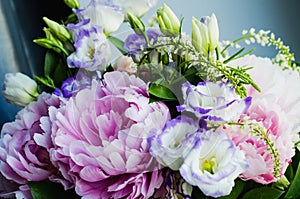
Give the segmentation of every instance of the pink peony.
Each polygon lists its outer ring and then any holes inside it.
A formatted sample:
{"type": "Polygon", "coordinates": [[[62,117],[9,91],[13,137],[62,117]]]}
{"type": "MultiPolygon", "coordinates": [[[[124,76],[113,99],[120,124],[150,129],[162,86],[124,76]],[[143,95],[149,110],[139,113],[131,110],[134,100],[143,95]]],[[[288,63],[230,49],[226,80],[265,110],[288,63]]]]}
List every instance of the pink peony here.
{"type": "Polygon", "coordinates": [[[20,184],[24,184],[28,181],[41,181],[46,180],[57,172],[56,168],[52,165],[47,148],[41,145],[42,139],[49,147],[51,144],[50,135],[45,134],[43,130],[40,126],[40,119],[44,116],[48,116],[48,108],[51,106],[59,107],[60,101],[57,96],[43,93],[39,96],[37,101],[32,102],[18,113],[15,121],[4,124],[1,132],[0,147],[0,158],[1,162],[0,167],[1,172],[7,179],[12,180],[20,184]]]}
{"type": "Polygon", "coordinates": [[[92,89],[84,89],[80,91],[68,101],[64,107],[51,110],[50,119],[53,125],[52,130],[52,139],[55,146],[51,151],[54,164],[58,166],[65,178],[75,181],[75,189],[77,193],[84,198],[148,198],[154,194],[155,189],[160,187],[163,182],[161,172],[158,168],[158,164],[149,152],[149,147],[147,143],[147,138],[151,130],[156,129],[161,129],[170,118],[169,111],[167,107],[162,103],[153,103],[149,104],[149,97],[146,92],[147,86],[141,79],[131,76],[124,72],[111,72],[105,73],[103,84],[93,80],[92,89]]]}
{"type": "Polygon", "coordinates": [[[249,55],[244,57],[231,62],[230,61],[231,66],[252,66],[253,68],[248,71],[248,72],[254,81],[259,87],[262,91],[260,93],[251,86],[248,86],[247,89],[248,95],[252,97],[254,101],[263,98],[268,98],[270,102],[273,101],[272,104],[276,104],[281,107],[283,115],[284,113],[288,119],[289,124],[293,127],[293,133],[296,137],[296,141],[300,140],[297,135],[300,130],[300,108],[296,108],[300,106],[300,92],[298,92],[300,85],[300,79],[298,71],[288,70],[283,70],[277,65],[272,63],[272,61],[268,58],[257,57],[254,55],[249,55]]]}
{"type": "Polygon", "coordinates": [[[246,152],[246,157],[249,162],[249,169],[242,174],[242,178],[247,180],[251,179],[259,183],[266,184],[276,181],[280,176],[284,174],[292,158],[295,154],[294,143],[299,140],[298,134],[300,125],[300,113],[298,107],[300,104],[300,93],[297,91],[300,85],[300,80],[299,75],[296,71],[288,70],[283,71],[278,65],[273,65],[270,59],[258,57],[252,55],[241,58],[229,63],[233,66],[254,66],[249,72],[255,83],[257,83],[261,90],[261,92],[256,91],[252,86],[247,87],[248,95],[252,97],[252,103],[249,109],[241,118],[241,122],[247,124],[243,127],[237,126],[227,126],[223,129],[227,134],[240,148],[246,152]],[[268,150],[268,146],[264,140],[250,132],[256,126],[261,127],[266,133],[268,138],[274,143],[274,147],[278,152],[278,164],[277,168],[279,173],[278,177],[274,176],[274,167],[275,169],[274,155],[268,150]]]}

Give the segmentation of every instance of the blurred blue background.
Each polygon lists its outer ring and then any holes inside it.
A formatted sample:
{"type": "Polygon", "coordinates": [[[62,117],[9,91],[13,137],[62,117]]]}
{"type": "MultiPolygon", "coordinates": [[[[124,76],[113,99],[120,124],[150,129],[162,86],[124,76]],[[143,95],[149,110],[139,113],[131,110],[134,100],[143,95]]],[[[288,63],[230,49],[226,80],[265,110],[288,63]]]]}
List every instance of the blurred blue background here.
{"type": "MultiPolygon", "coordinates": [[[[241,36],[242,29],[249,29],[253,27],[257,30],[261,29],[270,30],[275,33],[276,37],[280,37],[291,49],[296,55],[296,60],[300,58],[299,20],[300,0],[290,0],[286,1],[278,0],[271,0],[267,1],[257,0],[246,1],[236,0],[228,0],[224,1],[216,0],[166,0],[164,1],[158,0],[157,5],[146,15],[142,18],[146,23],[154,13],[156,9],[165,3],[174,10],[178,17],[184,16],[183,31],[191,33],[191,20],[192,16],[198,18],[215,13],[218,19],[220,32],[220,40],[232,40],[241,36]]],[[[45,49],[33,43],[32,40],[44,36],[42,29],[44,25],[41,17],[45,16],[51,19],[59,21],[69,14],[70,10],[63,4],[63,0],[39,1],[41,0],[0,0],[0,83],[2,87],[5,73],[20,71],[32,77],[33,74],[41,74],[43,67],[45,49]]],[[[4,122],[14,120],[15,115],[19,108],[8,104],[1,95],[0,100],[0,128],[4,122]]],[[[261,48],[257,47],[256,54],[263,56],[274,56],[276,51],[272,48],[261,48]]],[[[81,4],[86,4],[89,0],[80,0],[81,4]]]]}

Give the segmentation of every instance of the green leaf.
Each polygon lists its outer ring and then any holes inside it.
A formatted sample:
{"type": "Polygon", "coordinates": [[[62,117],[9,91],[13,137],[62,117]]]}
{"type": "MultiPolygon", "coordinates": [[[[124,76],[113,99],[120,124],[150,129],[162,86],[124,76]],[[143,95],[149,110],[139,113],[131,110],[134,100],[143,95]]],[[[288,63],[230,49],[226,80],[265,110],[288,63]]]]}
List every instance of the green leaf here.
{"type": "Polygon", "coordinates": [[[241,180],[236,180],[235,183],[235,185],[233,189],[229,195],[227,196],[219,197],[219,199],[237,199],[244,189],[244,188],[246,184],[247,183],[241,180]]]}
{"type": "Polygon", "coordinates": [[[299,192],[300,186],[300,163],[298,163],[298,165],[295,176],[285,196],[285,198],[289,199],[296,198],[300,198],[300,190],[299,192]]]}
{"type": "Polygon", "coordinates": [[[109,36],[107,37],[112,44],[124,55],[127,55],[128,53],[124,47],[124,42],[121,40],[113,36],[109,36]]]}
{"type": "Polygon", "coordinates": [[[149,94],[155,96],[156,98],[160,98],[162,100],[177,100],[177,99],[174,93],[167,87],[160,84],[155,83],[151,83],[148,90],[149,94]]]}
{"type": "Polygon", "coordinates": [[[230,57],[224,61],[222,62],[225,64],[226,64],[237,57],[239,54],[243,52],[245,48],[243,48],[241,49],[230,57]]]}
{"type": "Polygon", "coordinates": [[[44,75],[47,76],[52,77],[55,70],[58,65],[59,61],[59,57],[57,53],[53,52],[52,50],[48,50],[46,53],[45,57],[44,68],[44,75]]]}
{"type": "Polygon", "coordinates": [[[251,190],[245,194],[243,196],[241,199],[273,199],[277,199],[285,192],[274,188],[268,187],[259,187],[261,188],[256,188],[251,190]]]}
{"type": "Polygon", "coordinates": [[[67,198],[77,199],[81,198],[73,191],[75,190],[64,190],[63,186],[57,183],[49,182],[43,181],[45,182],[40,181],[42,182],[28,182],[33,199],[48,199],[67,198]]]}

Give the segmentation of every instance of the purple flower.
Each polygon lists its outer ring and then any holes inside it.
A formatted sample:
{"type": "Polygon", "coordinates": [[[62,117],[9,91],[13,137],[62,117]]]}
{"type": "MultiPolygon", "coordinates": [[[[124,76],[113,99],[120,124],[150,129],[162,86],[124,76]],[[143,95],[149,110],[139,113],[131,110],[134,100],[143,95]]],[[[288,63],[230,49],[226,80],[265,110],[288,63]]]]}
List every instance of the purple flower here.
{"type": "Polygon", "coordinates": [[[182,85],[182,88],[184,103],[183,105],[177,107],[177,111],[188,111],[192,112],[201,119],[205,119],[217,121],[225,121],[229,122],[245,112],[249,107],[251,103],[251,97],[247,97],[243,99],[239,99],[241,98],[235,94],[234,90],[227,85],[223,83],[219,84],[211,82],[200,82],[196,87],[188,82],[182,85]]]}
{"type": "Polygon", "coordinates": [[[67,78],[62,84],[61,89],[59,89],[57,88],[54,93],[55,94],[58,96],[64,97],[65,98],[69,98],[74,95],[81,90],[85,88],[90,88],[92,84],[92,81],[93,79],[100,80],[100,77],[101,78],[99,74],[95,72],[85,73],[87,72],[78,71],[78,73],[73,77],[67,78]]]}
{"type": "Polygon", "coordinates": [[[193,119],[186,117],[176,117],[178,118],[168,121],[163,129],[157,131],[150,137],[148,139],[150,146],[150,152],[156,159],[160,163],[164,166],[167,166],[173,170],[178,170],[182,164],[185,157],[190,151],[194,144],[193,134],[199,129],[196,123],[193,119]]]}
{"type": "MultiPolygon", "coordinates": [[[[139,35],[134,33],[134,34],[129,35],[126,39],[124,45],[124,47],[130,55],[134,57],[139,56],[142,54],[143,50],[145,50],[147,46],[146,45],[146,41],[143,35],[139,35]]],[[[158,30],[152,29],[150,29],[146,31],[150,43],[154,43],[157,42],[157,38],[160,36],[162,36],[162,33],[158,30]]]]}
{"type": "Polygon", "coordinates": [[[76,50],[72,54],[67,57],[67,63],[70,68],[83,68],[89,71],[101,70],[105,69],[109,60],[111,52],[110,47],[108,41],[101,28],[93,26],[89,23],[84,23],[80,25],[69,26],[69,28],[73,28],[74,33],[73,36],[75,40],[74,46],[76,50]]]}
{"type": "Polygon", "coordinates": [[[48,116],[48,108],[53,106],[57,107],[61,104],[58,96],[42,93],[36,102],[32,102],[18,113],[15,121],[4,124],[1,132],[0,147],[0,158],[1,162],[0,167],[1,172],[7,179],[12,180],[20,184],[24,184],[28,181],[41,181],[46,180],[49,178],[55,178],[57,170],[52,164],[49,155],[47,146],[51,145],[50,135],[45,133],[40,125],[40,121],[44,116],[48,116]]]}
{"type": "Polygon", "coordinates": [[[124,72],[115,71],[104,73],[104,84],[94,80],[90,89],[84,89],[80,91],[67,102],[65,106],[58,109],[53,109],[50,115],[50,120],[52,124],[52,139],[55,145],[51,152],[54,164],[59,166],[61,172],[66,178],[74,180],[76,192],[84,198],[148,198],[153,195],[155,189],[161,186],[163,179],[157,163],[154,158],[150,155],[147,139],[151,130],[156,129],[161,129],[170,118],[169,109],[162,103],[153,103],[149,104],[149,97],[146,91],[147,85],[140,79],[134,76],[130,76],[124,72]]]}
{"type": "Polygon", "coordinates": [[[182,177],[189,183],[194,186],[198,186],[199,188],[205,195],[215,197],[224,196],[230,194],[236,178],[247,169],[248,165],[244,152],[240,150],[235,145],[225,134],[218,132],[206,131],[208,132],[198,133],[199,139],[196,144],[185,159],[179,170],[182,177]]]}

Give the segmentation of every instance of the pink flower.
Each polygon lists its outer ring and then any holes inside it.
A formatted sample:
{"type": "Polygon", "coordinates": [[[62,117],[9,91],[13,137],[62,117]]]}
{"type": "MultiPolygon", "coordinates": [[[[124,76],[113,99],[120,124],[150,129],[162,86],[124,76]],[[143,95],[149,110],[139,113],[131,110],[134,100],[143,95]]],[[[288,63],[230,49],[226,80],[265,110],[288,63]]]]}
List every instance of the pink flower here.
{"type": "Polygon", "coordinates": [[[232,138],[236,145],[246,152],[246,157],[249,162],[249,169],[240,176],[247,180],[251,179],[259,183],[265,184],[270,183],[275,181],[284,174],[292,158],[295,154],[294,143],[299,140],[298,134],[300,125],[300,113],[299,109],[300,101],[300,94],[298,90],[300,83],[299,75],[296,71],[288,70],[283,71],[279,66],[272,64],[271,60],[267,58],[262,58],[253,56],[247,56],[229,63],[233,66],[254,66],[249,72],[254,81],[261,88],[261,92],[256,91],[253,87],[247,87],[248,94],[252,97],[252,103],[249,109],[241,118],[240,122],[246,124],[242,127],[238,126],[226,126],[223,130],[232,138]],[[259,129],[266,132],[265,136],[254,134],[254,128],[261,128],[259,129]],[[270,147],[266,142],[267,139],[274,144],[273,150],[277,150],[277,155],[270,151],[270,147]],[[274,175],[278,171],[278,176],[274,175]],[[260,138],[265,137],[265,139],[260,138]]]}
{"type": "Polygon", "coordinates": [[[244,124],[242,127],[233,125],[224,127],[223,131],[225,131],[228,137],[230,137],[241,150],[245,151],[247,159],[249,163],[249,167],[245,172],[241,174],[241,177],[246,180],[253,180],[262,184],[266,184],[277,181],[285,172],[292,158],[295,154],[294,145],[292,139],[291,129],[285,116],[282,112],[280,107],[273,104],[271,100],[262,99],[260,102],[257,98],[257,104],[252,104],[250,108],[241,120],[240,122],[244,124]],[[265,136],[255,134],[253,130],[259,128],[266,132],[266,137],[274,144],[274,148],[278,153],[278,158],[270,151],[270,147],[263,138],[265,136]],[[279,173],[276,177],[274,172],[276,168],[279,173]],[[278,166],[275,165],[277,160],[278,166]]]}
{"type": "Polygon", "coordinates": [[[48,107],[53,106],[59,107],[60,101],[57,96],[44,93],[42,93],[35,102],[32,102],[18,113],[15,121],[4,124],[1,132],[0,147],[0,158],[1,162],[0,167],[1,172],[7,179],[12,180],[20,184],[24,184],[28,181],[41,181],[46,180],[57,172],[56,168],[52,164],[47,149],[46,145],[50,146],[51,144],[50,135],[45,134],[43,130],[40,126],[40,119],[45,116],[48,116],[48,107]],[[46,144],[42,147],[42,142],[46,144]]]}
{"type": "MultiPolygon", "coordinates": [[[[300,130],[300,108],[296,108],[300,106],[300,92],[298,92],[300,86],[300,82],[299,73],[290,69],[284,71],[277,65],[272,63],[272,61],[268,58],[257,57],[253,55],[249,55],[229,63],[233,66],[251,66],[254,68],[248,71],[254,81],[260,88],[261,92],[256,91],[252,86],[247,86],[247,92],[249,96],[253,97],[253,100],[263,98],[268,98],[271,103],[272,100],[272,104],[276,104],[281,107],[283,115],[284,113],[288,119],[289,124],[293,126],[293,134],[297,135],[300,130]]],[[[297,137],[295,141],[299,140],[298,135],[297,137]]]]}
{"type": "Polygon", "coordinates": [[[151,130],[156,129],[161,129],[170,118],[169,111],[167,107],[162,103],[153,103],[149,104],[149,98],[146,92],[147,85],[141,79],[131,76],[124,72],[109,72],[104,75],[104,84],[94,81],[91,89],[84,89],[80,91],[66,103],[65,107],[51,110],[50,119],[53,125],[52,131],[53,133],[52,139],[55,146],[51,151],[54,162],[60,169],[65,177],[74,181],[76,192],[84,198],[148,198],[154,194],[154,190],[160,187],[163,181],[161,172],[158,168],[158,164],[149,152],[149,147],[147,143],[147,138],[151,130]]]}

